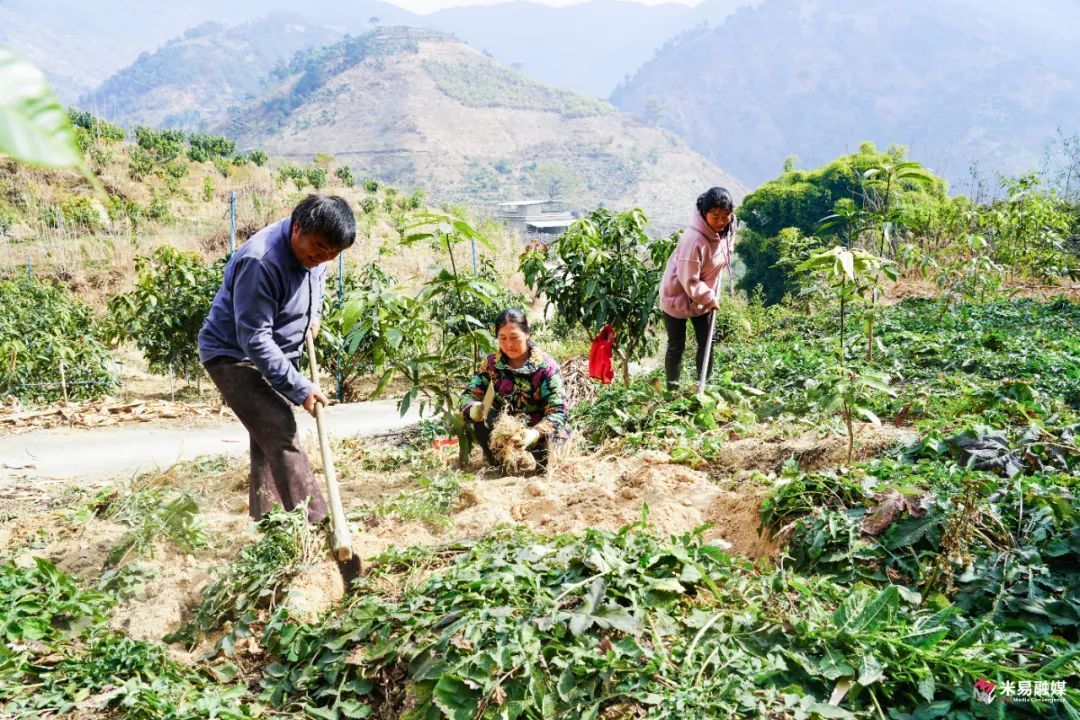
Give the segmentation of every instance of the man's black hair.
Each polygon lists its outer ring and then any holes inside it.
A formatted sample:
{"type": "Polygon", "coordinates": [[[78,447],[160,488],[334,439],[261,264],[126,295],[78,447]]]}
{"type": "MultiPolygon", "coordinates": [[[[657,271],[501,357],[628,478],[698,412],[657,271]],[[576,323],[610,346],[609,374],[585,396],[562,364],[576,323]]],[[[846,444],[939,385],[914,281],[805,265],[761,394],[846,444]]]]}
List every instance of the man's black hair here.
{"type": "Polygon", "coordinates": [[[326,196],[310,194],[295,207],[291,215],[292,227],[298,227],[301,232],[319,234],[329,245],[343,250],[351,246],[355,241],[356,231],[354,214],[347,201],[338,196],[326,196]]]}

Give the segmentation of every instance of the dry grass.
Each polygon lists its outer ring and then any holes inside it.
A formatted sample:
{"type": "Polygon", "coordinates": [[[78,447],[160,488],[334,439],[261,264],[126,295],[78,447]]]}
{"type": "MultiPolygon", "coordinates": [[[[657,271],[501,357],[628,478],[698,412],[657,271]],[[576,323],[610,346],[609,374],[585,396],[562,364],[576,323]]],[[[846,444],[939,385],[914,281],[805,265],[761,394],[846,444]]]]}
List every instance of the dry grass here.
{"type": "MultiPolygon", "coordinates": [[[[115,145],[113,162],[100,170],[99,179],[106,192],[98,192],[77,172],[41,170],[10,162],[0,164],[0,205],[18,209],[20,220],[8,235],[0,235],[0,276],[26,271],[27,263],[36,276],[61,281],[97,310],[103,310],[110,297],[133,287],[135,259],[166,245],[214,259],[228,253],[230,228],[229,193],[236,191],[237,245],[268,224],[286,216],[310,190],[297,191],[291,183],[280,184],[272,167],[241,166],[231,168],[229,177],[222,177],[211,163],[189,163],[189,173],[181,179],[175,192],[168,193],[160,178],[150,177],[137,183],[127,175],[127,151],[115,145]],[[105,223],[101,231],[89,232],[71,228],[50,228],[41,218],[45,211],[78,194],[92,197],[105,223]],[[167,199],[173,219],[169,222],[143,221],[134,233],[127,221],[108,221],[106,210],[109,193],[136,202],[145,209],[155,195],[167,199]],[[203,183],[208,176],[215,187],[211,200],[203,201],[203,183]]],[[[359,214],[357,243],[345,254],[346,272],[373,261],[399,279],[406,288],[418,288],[446,259],[427,245],[404,246],[394,220],[384,209],[382,188],[373,195],[362,188],[330,185],[319,192],[342,195],[359,214]],[[361,202],[369,196],[378,200],[378,207],[372,214],[361,213],[361,202]]],[[[521,241],[500,224],[481,217],[472,219],[491,241],[495,252],[479,248],[481,254],[492,257],[497,267],[516,271],[521,241]]],[[[460,246],[454,256],[459,267],[471,267],[471,248],[460,246]]],[[[515,272],[506,283],[517,291],[525,289],[521,275],[515,272]]],[[[337,275],[337,262],[328,270],[332,285],[337,275]]]]}

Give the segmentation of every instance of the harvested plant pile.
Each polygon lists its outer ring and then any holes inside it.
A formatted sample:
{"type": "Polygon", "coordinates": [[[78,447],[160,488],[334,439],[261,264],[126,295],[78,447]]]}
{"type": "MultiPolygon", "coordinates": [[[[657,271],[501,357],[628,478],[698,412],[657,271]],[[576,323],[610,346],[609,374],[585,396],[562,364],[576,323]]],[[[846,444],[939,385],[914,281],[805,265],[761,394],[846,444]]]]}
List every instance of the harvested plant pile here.
{"type": "Polygon", "coordinates": [[[521,439],[521,434],[527,427],[525,423],[520,417],[504,413],[497,418],[491,433],[490,444],[492,452],[506,474],[518,476],[534,471],[537,465],[534,456],[525,448],[521,439]]]}

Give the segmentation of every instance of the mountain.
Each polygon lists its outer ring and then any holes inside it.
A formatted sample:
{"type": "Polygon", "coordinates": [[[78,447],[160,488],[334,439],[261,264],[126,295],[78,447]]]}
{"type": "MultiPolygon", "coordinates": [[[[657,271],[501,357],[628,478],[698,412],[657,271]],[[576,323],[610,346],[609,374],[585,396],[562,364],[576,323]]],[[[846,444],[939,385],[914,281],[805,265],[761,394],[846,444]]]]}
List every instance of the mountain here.
{"type": "Polygon", "coordinates": [[[130,66],[112,75],[96,90],[80,98],[79,106],[100,109],[109,120],[124,125],[142,124],[200,130],[223,122],[228,108],[256,95],[270,79],[272,71],[302,49],[336,41],[342,34],[329,28],[313,25],[294,15],[277,14],[233,27],[209,21],[186,31],[182,37],[171,40],[153,53],[144,53],[130,66]]]}
{"type": "Polygon", "coordinates": [[[539,80],[605,99],[625,75],[640,67],[664,41],[686,27],[694,8],[672,3],[651,6],[624,0],[594,0],[561,8],[529,2],[510,2],[487,6],[479,5],[451,8],[422,17],[410,24],[451,33],[477,48],[539,80]]]}
{"type": "Polygon", "coordinates": [[[331,0],[308,0],[300,7],[290,0],[190,0],[180,3],[157,0],[101,0],[91,3],[80,0],[0,0],[0,41],[26,56],[43,69],[60,98],[73,104],[78,97],[92,91],[111,75],[136,61],[142,52],[150,52],[173,39],[182,37],[186,30],[210,22],[232,25],[246,23],[269,14],[286,13],[303,16],[306,25],[335,28],[340,34],[362,31],[370,17],[379,17],[384,22],[404,22],[415,16],[393,5],[375,0],[352,0],[347,4],[331,0]]]}
{"type": "Polygon", "coordinates": [[[957,185],[975,162],[982,171],[1015,173],[1037,168],[1044,146],[1060,125],[1068,134],[1080,130],[1080,46],[1068,38],[1080,21],[1080,5],[1051,1],[1037,13],[996,0],[981,3],[953,0],[931,3],[897,3],[884,0],[767,0],[755,8],[739,8],[719,26],[683,33],[611,95],[615,105],[679,134],[695,149],[754,185],[778,174],[787,155],[798,155],[801,167],[814,167],[856,148],[861,140],[908,145],[911,157],[925,163],[957,185]]]}
{"type": "MultiPolygon", "coordinates": [[[[406,25],[448,32],[541,80],[606,99],[619,81],[645,63],[671,35],[702,22],[719,22],[735,8],[761,0],[707,0],[695,8],[675,3],[648,5],[626,0],[593,0],[564,7],[519,1],[452,8],[423,16],[377,0],[354,0],[347,4],[329,0],[309,0],[302,5],[281,0],[238,0],[228,3],[194,0],[180,4],[149,0],[101,0],[92,4],[73,0],[9,0],[0,3],[0,41],[27,55],[45,71],[62,99],[70,103],[92,91],[103,108],[109,107],[111,88],[97,87],[111,75],[137,77],[156,90],[161,83],[152,75],[145,77],[133,64],[145,64],[143,52],[187,65],[175,46],[189,44],[189,32],[207,34],[206,22],[232,26],[282,11],[301,19],[304,26],[334,29],[340,35],[368,32],[373,24],[406,25]]],[[[204,69],[195,57],[192,69],[176,68],[174,75],[204,69]]],[[[187,89],[163,90],[179,99],[187,89]]],[[[325,39],[313,38],[310,47],[324,43],[325,39]]],[[[214,32],[221,37],[226,31],[218,27],[214,32]]]]}
{"type": "Polygon", "coordinates": [[[288,76],[256,102],[230,113],[230,121],[220,129],[244,146],[265,148],[272,155],[306,164],[315,153],[329,153],[359,176],[372,175],[400,185],[420,185],[437,201],[451,201],[477,205],[532,196],[568,198],[580,210],[601,204],[618,208],[641,205],[662,231],[682,226],[697,195],[712,184],[727,185],[738,197],[746,192],[741,183],[694,152],[674,136],[617,111],[613,106],[580,94],[539,83],[449,36],[431,31],[396,27],[345,39],[332,46],[302,53],[290,63],[288,76]]]}

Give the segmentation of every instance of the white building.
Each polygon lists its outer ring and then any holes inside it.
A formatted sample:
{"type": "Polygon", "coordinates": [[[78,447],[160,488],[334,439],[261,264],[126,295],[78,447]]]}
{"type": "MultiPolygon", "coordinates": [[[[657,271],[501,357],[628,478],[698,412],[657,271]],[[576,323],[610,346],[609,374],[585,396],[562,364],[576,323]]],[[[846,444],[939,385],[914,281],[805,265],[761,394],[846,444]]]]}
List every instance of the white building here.
{"type": "Polygon", "coordinates": [[[559,201],[543,200],[520,200],[499,204],[496,216],[510,227],[525,233],[558,235],[565,231],[575,219],[572,213],[565,209],[565,204],[559,201]]]}

